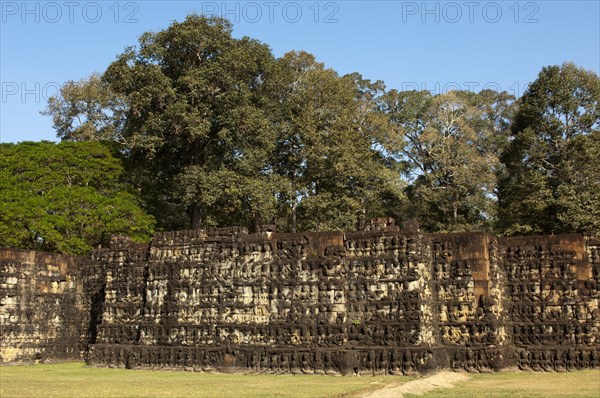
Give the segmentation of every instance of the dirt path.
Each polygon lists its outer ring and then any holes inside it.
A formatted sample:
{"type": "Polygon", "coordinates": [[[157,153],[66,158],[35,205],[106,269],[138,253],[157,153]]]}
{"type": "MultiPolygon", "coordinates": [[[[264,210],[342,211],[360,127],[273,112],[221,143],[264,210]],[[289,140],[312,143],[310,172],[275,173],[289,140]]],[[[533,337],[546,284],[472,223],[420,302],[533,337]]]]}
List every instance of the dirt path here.
{"type": "Polygon", "coordinates": [[[411,394],[420,395],[438,388],[452,388],[457,382],[468,380],[467,374],[443,371],[431,376],[411,381],[398,386],[386,387],[376,391],[366,394],[361,398],[401,398],[405,394],[409,393],[411,394]]]}

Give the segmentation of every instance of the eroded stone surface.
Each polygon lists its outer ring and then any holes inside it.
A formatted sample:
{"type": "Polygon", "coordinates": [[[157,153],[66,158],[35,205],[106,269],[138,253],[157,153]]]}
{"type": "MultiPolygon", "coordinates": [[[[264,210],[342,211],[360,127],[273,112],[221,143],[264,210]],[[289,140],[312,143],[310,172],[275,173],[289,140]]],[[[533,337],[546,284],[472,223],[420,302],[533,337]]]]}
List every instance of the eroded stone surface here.
{"type": "MultiPolygon", "coordinates": [[[[582,235],[499,239],[482,233],[422,234],[414,224],[401,229],[388,219],[379,219],[368,231],[290,234],[276,233],[272,227],[256,235],[239,228],[157,233],[149,246],[132,244],[125,238],[115,237],[110,247],[94,251],[91,258],[68,261],[65,275],[71,275],[71,288],[62,287],[54,309],[31,303],[30,294],[13,286],[42,286],[42,282],[29,283],[27,271],[40,265],[37,259],[27,259],[20,268],[17,259],[2,259],[0,321],[13,332],[1,340],[2,361],[30,359],[32,351],[64,335],[64,356],[75,356],[88,347],[87,360],[92,365],[137,368],[284,373],[350,374],[416,374],[440,368],[485,372],[516,365],[533,370],[567,370],[600,366],[599,351],[600,315],[599,304],[600,268],[599,241],[582,235]],[[59,325],[38,331],[22,327],[27,311],[37,314],[31,325],[59,317],[59,325]]],[[[42,292],[45,301],[56,293],[42,292]]]]}
{"type": "Polygon", "coordinates": [[[88,312],[84,305],[81,276],[76,265],[78,259],[72,256],[11,249],[0,249],[0,362],[27,361],[45,358],[60,359],[78,357],[87,343],[87,330],[88,312]]]}

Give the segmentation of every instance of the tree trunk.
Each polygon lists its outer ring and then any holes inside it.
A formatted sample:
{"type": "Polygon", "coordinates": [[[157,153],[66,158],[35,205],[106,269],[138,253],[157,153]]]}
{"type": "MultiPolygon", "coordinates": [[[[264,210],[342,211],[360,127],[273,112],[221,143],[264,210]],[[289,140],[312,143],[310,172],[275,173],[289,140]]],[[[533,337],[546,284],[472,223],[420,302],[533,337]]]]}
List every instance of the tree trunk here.
{"type": "Polygon", "coordinates": [[[453,225],[455,226],[457,225],[458,211],[458,205],[455,203],[453,206],[453,225]]]}
{"type": "Polygon", "coordinates": [[[364,207],[359,211],[358,218],[358,231],[362,231],[365,229],[366,219],[366,208],[364,207]]]}
{"type": "Polygon", "coordinates": [[[202,224],[202,210],[200,206],[201,205],[195,204],[193,206],[192,204],[191,215],[191,229],[200,229],[202,224]]]}
{"type": "Polygon", "coordinates": [[[295,199],[292,203],[291,208],[291,232],[294,233],[296,232],[297,221],[296,218],[296,206],[295,199]]]}
{"type": "Polygon", "coordinates": [[[260,217],[259,217],[257,212],[253,212],[252,221],[252,233],[256,233],[260,232],[260,217]]]}

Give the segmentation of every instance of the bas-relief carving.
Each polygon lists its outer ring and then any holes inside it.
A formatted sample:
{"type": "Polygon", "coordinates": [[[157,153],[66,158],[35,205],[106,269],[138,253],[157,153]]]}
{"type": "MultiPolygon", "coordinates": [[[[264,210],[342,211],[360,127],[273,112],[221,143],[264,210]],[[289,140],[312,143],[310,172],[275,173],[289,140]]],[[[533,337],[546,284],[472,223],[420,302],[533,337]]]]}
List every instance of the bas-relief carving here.
{"type": "Polygon", "coordinates": [[[600,272],[599,242],[588,235],[515,238],[496,238],[480,233],[422,235],[415,224],[403,230],[384,218],[363,232],[282,234],[270,231],[251,235],[241,228],[157,233],[150,246],[135,245],[117,236],[109,248],[99,249],[88,259],[77,259],[66,266],[39,268],[39,261],[6,255],[2,258],[0,272],[3,302],[0,319],[9,332],[1,338],[2,361],[58,358],[57,351],[72,357],[84,352],[90,365],[134,368],[235,371],[269,373],[362,374],[416,374],[439,368],[460,369],[471,372],[486,372],[516,365],[524,369],[555,371],[599,367],[600,318],[599,298],[600,272]],[[36,267],[39,275],[51,275],[54,270],[70,275],[72,288],[41,279],[35,282],[43,295],[57,294],[60,309],[39,306],[15,287],[36,267]],[[59,319],[37,335],[23,327],[26,314],[19,312],[24,303],[41,318],[59,319]],[[64,340],[60,350],[40,350],[46,341],[60,341],[67,332],[64,320],[77,318],[76,339],[64,340]]]}

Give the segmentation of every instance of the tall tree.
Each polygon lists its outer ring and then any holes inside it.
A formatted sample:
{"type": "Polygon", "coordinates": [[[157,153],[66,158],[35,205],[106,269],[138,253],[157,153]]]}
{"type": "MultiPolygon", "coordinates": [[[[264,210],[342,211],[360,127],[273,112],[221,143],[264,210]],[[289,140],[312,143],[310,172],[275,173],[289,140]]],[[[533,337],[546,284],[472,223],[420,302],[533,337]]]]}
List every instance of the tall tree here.
{"type": "Polygon", "coordinates": [[[405,211],[413,217],[417,218],[426,229],[432,231],[452,231],[482,229],[489,229],[494,216],[494,200],[495,174],[499,162],[496,148],[506,140],[504,116],[499,114],[510,107],[511,98],[504,93],[484,92],[477,94],[466,92],[453,92],[433,96],[428,92],[398,92],[391,90],[384,98],[385,111],[393,122],[399,126],[404,143],[398,146],[397,157],[406,164],[406,174],[411,183],[407,190],[411,205],[405,211]]]}
{"type": "Polygon", "coordinates": [[[96,77],[63,89],[62,96],[50,101],[48,113],[53,114],[59,137],[72,140],[91,139],[94,131],[101,138],[111,135],[124,145],[124,152],[135,183],[141,187],[149,210],[157,215],[161,227],[175,229],[223,224],[232,221],[254,224],[273,217],[275,204],[272,176],[267,167],[267,160],[274,142],[274,133],[265,104],[268,100],[270,75],[275,61],[267,46],[249,38],[233,39],[231,23],[224,19],[190,15],[182,22],[175,22],[165,30],[145,33],[139,38],[139,46],[129,48],[110,65],[99,81],[96,77]],[[232,174],[236,177],[223,195],[215,190],[232,174]],[[124,104],[117,115],[112,112],[114,101],[124,104]],[[72,124],[81,115],[84,121],[80,127],[72,124]],[[105,121],[105,115],[117,117],[111,123],[105,121]]]}
{"type": "Polygon", "coordinates": [[[38,143],[25,142],[18,144],[0,144],[0,246],[7,246],[39,250],[82,254],[101,244],[107,244],[111,234],[126,234],[138,241],[149,240],[155,220],[141,209],[139,194],[122,182],[123,168],[120,161],[112,155],[110,148],[100,142],[62,143],[42,142],[38,143]]]}
{"type": "Polygon", "coordinates": [[[558,197],[556,201],[557,217],[563,232],[585,231],[600,233],[600,168],[597,163],[600,158],[600,131],[596,130],[586,135],[579,135],[570,140],[566,145],[564,152],[564,160],[561,164],[561,182],[558,188],[558,197]]]}
{"type": "Polygon", "coordinates": [[[366,129],[372,99],[365,95],[359,84],[367,83],[355,75],[341,76],[317,62],[312,55],[302,52],[291,52],[279,60],[282,74],[280,82],[282,94],[276,124],[278,133],[274,169],[283,179],[286,190],[282,190],[280,200],[284,207],[290,230],[302,229],[315,230],[348,229],[356,228],[362,218],[381,212],[379,199],[385,192],[391,196],[399,195],[398,178],[386,166],[380,154],[372,148],[372,138],[366,129]]]}
{"type": "Polygon", "coordinates": [[[42,114],[52,117],[54,126],[58,137],[64,140],[81,141],[115,141],[126,147],[128,143],[122,132],[127,103],[124,98],[119,96],[111,90],[109,86],[99,74],[92,74],[89,78],[78,81],[69,81],[62,86],[58,95],[49,99],[47,107],[42,114]]]}
{"type": "Polygon", "coordinates": [[[590,169],[588,162],[598,146],[598,132],[600,128],[600,79],[597,74],[577,67],[569,62],[559,66],[545,66],[520,100],[519,109],[511,126],[512,140],[502,157],[504,169],[500,176],[499,191],[499,227],[505,234],[545,234],[580,231],[588,229],[598,230],[598,222],[593,217],[599,213],[598,188],[600,183],[598,173],[590,169]]]}
{"type": "Polygon", "coordinates": [[[387,119],[377,108],[377,99],[385,89],[382,82],[371,83],[356,74],[343,76],[317,62],[312,55],[302,52],[292,52],[276,60],[267,46],[248,38],[236,39],[231,36],[231,24],[223,19],[190,15],[182,23],[176,22],[163,31],[145,33],[140,38],[138,48],[129,48],[112,63],[102,76],[66,85],[59,96],[49,102],[47,114],[52,115],[60,137],[69,140],[111,139],[120,143],[134,184],[141,187],[147,209],[157,216],[160,228],[174,228],[242,224],[254,227],[261,222],[272,222],[278,216],[288,230],[354,228],[368,217],[389,212],[385,204],[398,202],[400,195],[398,172],[393,169],[394,160],[376,147],[381,141],[379,132],[387,119]]]}

